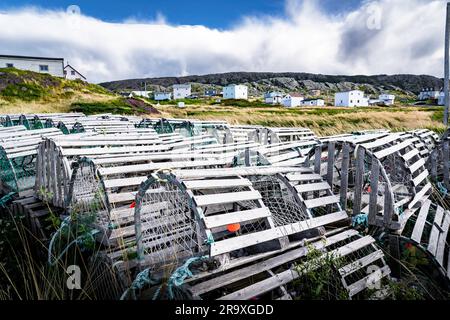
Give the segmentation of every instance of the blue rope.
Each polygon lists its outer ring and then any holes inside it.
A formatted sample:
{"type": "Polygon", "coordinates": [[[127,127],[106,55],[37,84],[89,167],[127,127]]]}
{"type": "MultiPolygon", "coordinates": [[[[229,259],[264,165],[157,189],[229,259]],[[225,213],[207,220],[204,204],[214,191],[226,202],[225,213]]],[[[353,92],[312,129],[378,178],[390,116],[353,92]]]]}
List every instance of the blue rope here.
{"type": "Polygon", "coordinates": [[[203,256],[201,257],[194,257],[190,258],[181,266],[175,270],[175,271],[170,277],[168,281],[168,288],[169,298],[172,299],[174,298],[173,288],[174,286],[178,287],[184,284],[184,281],[188,278],[192,277],[193,275],[192,271],[188,268],[190,267],[192,263],[203,260],[208,259],[208,256],[203,256]]]}
{"type": "Polygon", "coordinates": [[[0,207],[5,208],[8,202],[12,201],[13,197],[16,193],[17,192],[11,192],[0,198],[0,207]]]}
{"type": "Polygon", "coordinates": [[[352,218],[352,225],[353,227],[362,226],[366,228],[368,227],[368,215],[363,213],[361,213],[353,217],[352,218]]]}
{"type": "Polygon", "coordinates": [[[447,190],[442,182],[438,181],[437,184],[439,191],[442,195],[446,197],[448,194],[448,190],[447,190]]]}
{"type": "Polygon", "coordinates": [[[59,229],[55,233],[52,237],[48,249],[48,264],[52,266],[56,264],[56,262],[62,258],[64,254],[68,251],[70,247],[76,244],[82,246],[86,240],[95,241],[94,237],[100,230],[93,229],[88,233],[83,234],[72,241],[65,247],[57,258],[52,262],[52,257],[53,247],[56,240],[58,235],[59,236],[63,229],[70,227],[71,216],[68,216],[63,220],[59,229]]]}
{"type": "MultiPolygon", "coordinates": [[[[136,300],[136,296],[135,291],[138,290],[142,289],[145,285],[154,285],[158,282],[151,278],[150,271],[151,270],[147,268],[139,273],[134,280],[131,285],[122,295],[120,299],[120,300],[124,300],[131,292],[132,299],[136,300]]],[[[161,288],[159,288],[155,294],[156,296],[159,295],[159,292],[161,288]]]]}

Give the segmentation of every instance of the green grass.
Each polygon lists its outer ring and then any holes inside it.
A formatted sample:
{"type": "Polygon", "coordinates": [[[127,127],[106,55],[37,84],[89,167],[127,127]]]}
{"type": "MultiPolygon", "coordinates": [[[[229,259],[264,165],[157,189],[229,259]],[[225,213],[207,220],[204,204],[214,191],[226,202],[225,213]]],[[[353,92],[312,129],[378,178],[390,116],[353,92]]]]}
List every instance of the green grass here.
{"type": "Polygon", "coordinates": [[[91,84],[80,80],[68,80],[43,73],[39,73],[28,71],[20,70],[13,68],[0,68],[0,98],[10,103],[18,101],[31,102],[46,102],[57,101],[63,99],[71,99],[77,94],[98,94],[108,96],[112,96],[112,94],[104,88],[95,84],[91,84]]]}
{"type": "Polygon", "coordinates": [[[106,102],[76,102],[71,104],[71,112],[81,112],[87,115],[97,114],[104,113],[110,113],[128,115],[136,114],[141,113],[145,113],[144,109],[134,107],[127,103],[125,99],[117,99],[106,102]]]}
{"type": "Polygon", "coordinates": [[[5,100],[10,101],[20,100],[29,102],[38,100],[43,99],[49,94],[49,90],[42,87],[42,86],[30,83],[31,84],[25,83],[20,84],[11,84],[1,91],[1,95],[5,100]]]}

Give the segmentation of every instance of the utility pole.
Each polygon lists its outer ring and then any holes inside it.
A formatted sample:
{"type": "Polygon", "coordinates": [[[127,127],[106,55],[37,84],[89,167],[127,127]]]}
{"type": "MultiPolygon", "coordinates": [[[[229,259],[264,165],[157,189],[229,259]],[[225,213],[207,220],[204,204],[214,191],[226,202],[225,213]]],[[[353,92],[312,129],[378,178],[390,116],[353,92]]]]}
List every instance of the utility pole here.
{"type": "Polygon", "coordinates": [[[449,55],[450,47],[449,43],[450,21],[450,3],[447,3],[446,17],[445,36],[445,61],[444,66],[445,70],[444,75],[444,89],[445,99],[444,122],[444,126],[448,127],[450,99],[449,94],[449,82],[450,70],[449,55]]]}

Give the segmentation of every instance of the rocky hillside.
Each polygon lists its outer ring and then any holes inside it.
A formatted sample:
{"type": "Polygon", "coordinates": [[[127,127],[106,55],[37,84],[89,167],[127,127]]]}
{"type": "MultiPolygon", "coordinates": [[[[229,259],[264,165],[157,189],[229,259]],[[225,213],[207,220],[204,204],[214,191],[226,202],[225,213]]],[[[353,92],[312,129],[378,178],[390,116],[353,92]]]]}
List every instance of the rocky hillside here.
{"type": "Polygon", "coordinates": [[[422,88],[441,88],[443,85],[443,80],[432,76],[424,75],[379,75],[369,76],[359,75],[353,76],[329,75],[302,73],[266,73],[244,72],[232,72],[234,73],[213,74],[198,76],[176,77],[168,77],[124,80],[102,83],[100,85],[110,90],[115,91],[143,90],[143,83],[146,82],[148,90],[161,90],[168,89],[174,84],[190,83],[193,84],[193,91],[201,92],[207,87],[220,87],[234,83],[245,84],[249,86],[249,93],[253,95],[259,95],[270,90],[275,90],[285,92],[295,91],[298,92],[306,92],[310,90],[318,89],[324,91],[333,92],[354,89],[362,89],[371,94],[376,94],[383,91],[393,91],[409,95],[415,94],[419,93],[422,88]]]}

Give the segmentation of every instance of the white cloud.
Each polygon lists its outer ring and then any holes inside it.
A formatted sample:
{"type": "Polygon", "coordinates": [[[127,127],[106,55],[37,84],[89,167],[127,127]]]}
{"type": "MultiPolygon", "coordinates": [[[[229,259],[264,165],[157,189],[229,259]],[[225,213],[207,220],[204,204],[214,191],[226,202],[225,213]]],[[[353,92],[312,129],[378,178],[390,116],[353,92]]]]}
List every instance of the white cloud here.
{"type": "Polygon", "coordinates": [[[392,0],[366,1],[356,10],[343,14],[334,14],[321,9],[314,0],[287,0],[285,8],[287,18],[263,17],[246,17],[239,25],[227,30],[210,29],[204,26],[175,26],[168,24],[162,14],[158,14],[154,21],[142,22],[130,19],[121,23],[109,23],[83,15],[77,16],[61,11],[47,11],[34,8],[0,12],[0,53],[31,55],[62,56],[94,82],[137,77],[174,76],[236,71],[283,71],[331,74],[379,74],[410,73],[442,76],[445,2],[438,0],[392,0]],[[373,21],[379,23],[379,27],[373,28],[373,21]]]}

